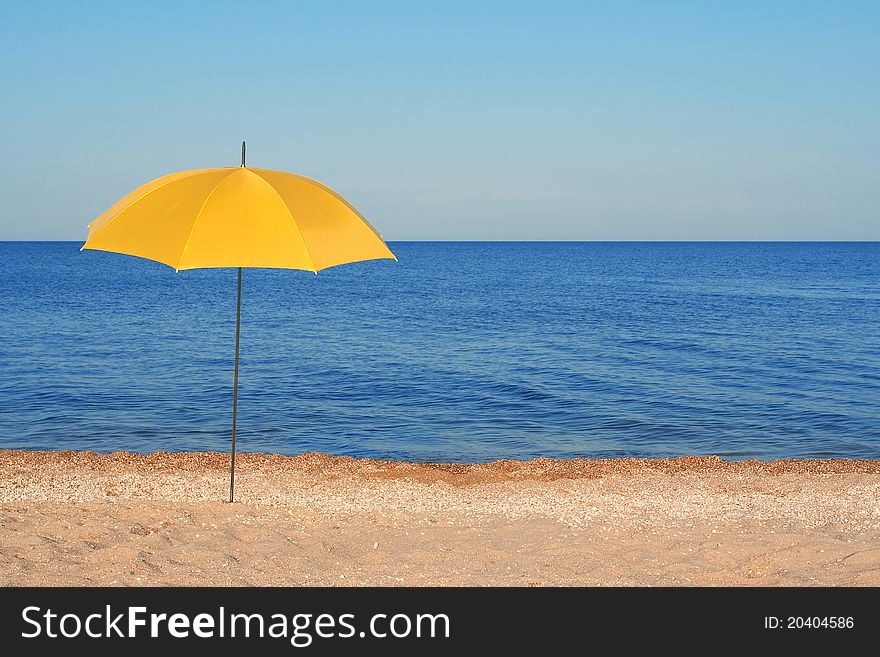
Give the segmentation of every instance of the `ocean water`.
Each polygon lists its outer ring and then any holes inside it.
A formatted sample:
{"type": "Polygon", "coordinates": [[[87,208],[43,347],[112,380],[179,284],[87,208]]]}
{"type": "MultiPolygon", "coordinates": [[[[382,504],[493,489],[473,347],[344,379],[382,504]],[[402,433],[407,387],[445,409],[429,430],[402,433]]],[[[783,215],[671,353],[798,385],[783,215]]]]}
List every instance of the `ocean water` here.
{"type": "MultiPolygon", "coordinates": [[[[400,260],[358,263],[319,273],[249,269],[244,272],[238,436],[240,450],[294,454],[307,451],[412,460],[483,461],[499,458],[718,455],[725,458],[832,457],[880,458],[880,243],[391,243],[400,260]]],[[[115,254],[79,251],[80,242],[0,243],[0,448],[112,450],[227,450],[229,446],[235,309],[235,269],[176,272],[157,263],[115,254]]]]}

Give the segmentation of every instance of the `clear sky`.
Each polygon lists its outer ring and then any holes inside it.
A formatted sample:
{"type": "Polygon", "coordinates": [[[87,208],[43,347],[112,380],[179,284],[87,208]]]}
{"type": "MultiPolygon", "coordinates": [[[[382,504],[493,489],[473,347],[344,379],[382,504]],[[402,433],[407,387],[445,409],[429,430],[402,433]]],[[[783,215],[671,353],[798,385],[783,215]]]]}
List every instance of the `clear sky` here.
{"type": "Polygon", "coordinates": [[[321,180],[347,197],[390,239],[511,240],[880,240],[880,2],[450,2],[152,2],[5,2],[0,5],[0,125],[2,130],[0,239],[84,239],[87,223],[128,191],[153,178],[175,170],[238,164],[241,139],[248,139],[249,165],[294,171],[321,180]]]}

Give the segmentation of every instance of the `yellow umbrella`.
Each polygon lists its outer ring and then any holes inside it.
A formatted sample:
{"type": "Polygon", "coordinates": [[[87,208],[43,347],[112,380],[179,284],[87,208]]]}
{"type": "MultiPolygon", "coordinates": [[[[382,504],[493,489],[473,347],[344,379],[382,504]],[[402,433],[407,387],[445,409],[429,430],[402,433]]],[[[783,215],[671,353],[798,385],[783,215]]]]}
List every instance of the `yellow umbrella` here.
{"type": "Polygon", "coordinates": [[[230,475],[230,502],[234,500],[234,479],[242,271],[242,267],[270,267],[318,271],[332,266],[364,260],[388,258],[396,259],[379,234],[344,198],[319,182],[292,173],[247,167],[245,163],[245,145],[242,141],[241,166],[186,171],[163,176],[131,192],[90,224],[88,238],[82,248],[134,255],[167,264],[177,270],[219,267],[238,267],[238,281],[230,475]]]}

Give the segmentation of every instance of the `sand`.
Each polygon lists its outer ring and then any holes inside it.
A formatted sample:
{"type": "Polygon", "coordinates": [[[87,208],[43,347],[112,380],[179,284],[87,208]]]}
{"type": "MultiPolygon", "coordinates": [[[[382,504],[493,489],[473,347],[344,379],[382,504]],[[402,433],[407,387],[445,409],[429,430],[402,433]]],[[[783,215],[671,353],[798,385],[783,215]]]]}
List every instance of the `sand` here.
{"type": "Polygon", "coordinates": [[[880,585],[880,461],[820,460],[727,462],[717,458],[502,461],[479,465],[414,464],[310,454],[294,457],[252,454],[238,455],[236,503],[222,501],[228,493],[228,455],[214,453],[96,454],[89,452],[0,451],[0,585],[407,585],[640,585],[880,585]]]}

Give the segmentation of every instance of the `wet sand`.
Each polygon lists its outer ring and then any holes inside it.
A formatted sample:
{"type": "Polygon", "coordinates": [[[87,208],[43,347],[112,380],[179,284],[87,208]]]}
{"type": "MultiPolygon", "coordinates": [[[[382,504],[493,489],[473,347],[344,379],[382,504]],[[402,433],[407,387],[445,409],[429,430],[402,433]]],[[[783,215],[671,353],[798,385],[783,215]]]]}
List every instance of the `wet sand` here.
{"type": "Polygon", "coordinates": [[[311,454],[294,457],[253,454],[238,455],[235,504],[223,502],[228,493],[228,455],[212,453],[124,453],[0,451],[0,585],[652,585],[880,585],[880,461],[820,460],[726,462],[717,458],[502,461],[475,465],[414,464],[311,454]]]}

